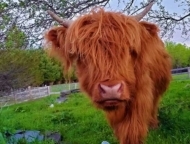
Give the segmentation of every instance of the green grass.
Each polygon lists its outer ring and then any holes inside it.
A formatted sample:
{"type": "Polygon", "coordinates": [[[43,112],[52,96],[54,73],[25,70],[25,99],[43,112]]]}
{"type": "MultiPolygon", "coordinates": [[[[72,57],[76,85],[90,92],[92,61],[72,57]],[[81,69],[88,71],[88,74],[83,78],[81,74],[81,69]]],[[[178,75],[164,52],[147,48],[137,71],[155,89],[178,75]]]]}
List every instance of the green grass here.
{"type": "Polygon", "coordinates": [[[148,144],[190,144],[190,81],[173,81],[170,86],[169,90],[165,93],[165,95],[162,100],[160,107],[159,114],[160,126],[158,130],[151,131],[148,138],[147,143],[148,144]]]}
{"type": "Polygon", "coordinates": [[[55,108],[49,108],[49,105],[55,100],[56,96],[48,97],[30,102],[19,104],[2,109],[0,113],[0,126],[1,124],[0,131],[2,132],[6,130],[24,129],[37,130],[44,132],[48,130],[52,130],[61,132],[66,142],[70,142],[73,144],[95,144],[101,143],[102,140],[108,140],[114,142],[114,137],[111,130],[107,124],[102,112],[94,108],[91,104],[89,100],[81,94],[75,94],[70,96],[69,100],[62,104],[55,104],[55,108]]]}
{"type": "MultiPolygon", "coordinates": [[[[49,108],[49,105],[54,102],[57,96],[53,95],[45,98],[23,103],[0,109],[0,132],[5,132],[6,130],[13,131],[18,129],[31,130],[39,130],[43,132],[50,130],[57,131],[61,132],[65,141],[71,144],[100,144],[104,140],[108,141],[112,144],[118,144],[117,140],[115,139],[112,131],[105,119],[103,112],[94,108],[88,98],[82,94],[75,94],[70,96],[68,100],[64,103],[60,104],[55,104],[55,108],[49,108]]],[[[161,103],[159,112],[160,126],[157,130],[150,131],[147,139],[146,144],[190,144],[190,81],[173,81],[170,86],[169,90],[168,90],[163,98],[161,103]]],[[[50,142],[46,142],[47,144],[50,142]]]]}
{"type": "Polygon", "coordinates": [[[173,80],[190,80],[190,78],[188,74],[188,73],[184,74],[173,74],[172,76],[173,80]]]}
{"type": "MultiPolygon", "coordinates": [[[[64,90],[69,90],[69,84],[62,84],[58,85],[52,85],[50,88],[51,92],[60,92],[64,90]]],[[[70,85],[70,89],[73,89],[78,88],[78,84],[74,83],[73,83],[71,84],[70,85]]]]}

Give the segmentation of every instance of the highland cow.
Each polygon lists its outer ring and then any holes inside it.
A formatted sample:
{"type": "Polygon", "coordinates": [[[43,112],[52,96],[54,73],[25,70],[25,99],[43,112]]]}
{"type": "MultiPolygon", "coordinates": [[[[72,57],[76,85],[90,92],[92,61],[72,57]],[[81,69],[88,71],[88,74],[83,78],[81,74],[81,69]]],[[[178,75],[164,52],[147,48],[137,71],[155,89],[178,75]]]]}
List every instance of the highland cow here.
{"type": "Polygon", "coordinates": [[[170,71],[171,67],[170,58],[165,49],[164,44],[158,35],[159,30],[156,25],[145,21],[140,21],[143,17],[150,9],[153,3],[150,3],[145,9],[144,11],[136,16],[127,16],[121,13],[115,12],[108,12],[101,9],[95,9],[73,21],[64,21],[51,12],[48,13],[55,19],[61,23],[61,26],[55,27],[51,29],[47,32],[45,37],[47,42],[51,48],[51,53],[56,55],[63,63],[67,71],[72,65],[76,66],[76,71],[81,88],[90,98],[95,106],[105,111],[108,120],[116,136],[121,144],[140,144],[144,142],[149,128],[154,128],[158,127],[158,122],[157,115],[159,100],[168,87],[171,77],[170,71]]]}

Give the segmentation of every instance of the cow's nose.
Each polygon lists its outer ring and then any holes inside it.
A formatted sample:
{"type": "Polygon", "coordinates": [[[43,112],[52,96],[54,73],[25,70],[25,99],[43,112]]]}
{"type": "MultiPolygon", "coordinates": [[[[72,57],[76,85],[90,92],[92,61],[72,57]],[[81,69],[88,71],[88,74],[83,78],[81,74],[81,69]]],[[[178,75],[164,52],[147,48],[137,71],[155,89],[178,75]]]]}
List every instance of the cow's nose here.
{"type": "Polygon", "coordinates": [[[108,99],[119,99],[123,90],[123,84],[121,83],[120,83],[110,86],[104,84],[100,84],[99,86],[100,94],[103,98],[108,99]]]}

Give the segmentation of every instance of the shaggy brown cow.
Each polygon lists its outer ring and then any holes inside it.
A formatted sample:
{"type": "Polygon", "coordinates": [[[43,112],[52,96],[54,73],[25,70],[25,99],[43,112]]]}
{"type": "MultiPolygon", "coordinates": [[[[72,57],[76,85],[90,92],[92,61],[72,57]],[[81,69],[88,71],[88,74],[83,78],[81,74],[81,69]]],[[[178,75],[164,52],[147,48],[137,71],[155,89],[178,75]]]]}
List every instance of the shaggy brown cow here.
{"type": "Polygon", "coordinates": [[[107,116],[109,122],[121,144],[138,144],[143,143],[148,131],[149,126],[154,128],[158,126],[157,113],[159,100],[168,87],[171,78],[170,69],[170,58],[165,49],[164,44],[158,36],[158,27],[154,24],[146,22],[139,22],[142,17],[147,13],[147,8],[144,13],[137,16],[127,16],[123,14],[115,12],[107,12],[102,9],[97,10],[93,10],[88,14],[82,16],[72,22],[64,22],[50,12],[51,15],[60,22],[62,22],[62,26],[56,27],[49,30],[46,35],[46,39],[49,44],[51,44],[51,53],[55,53],[63,62],[67,70],[76,63],[77,74],[81,89],[86,93],[97,107],[104,110],[107,116]]]}

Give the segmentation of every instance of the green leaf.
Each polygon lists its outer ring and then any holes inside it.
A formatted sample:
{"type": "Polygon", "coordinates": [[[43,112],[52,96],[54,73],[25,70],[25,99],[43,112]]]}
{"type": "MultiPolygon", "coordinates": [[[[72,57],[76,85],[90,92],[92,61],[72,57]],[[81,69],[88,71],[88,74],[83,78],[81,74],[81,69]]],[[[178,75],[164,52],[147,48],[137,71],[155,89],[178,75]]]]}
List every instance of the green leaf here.
{"type": "Polygon", "coordinates": [[[0,133],[0,144],[6,144],[5,139],[3,137],[2,133],[0,133]]]}

